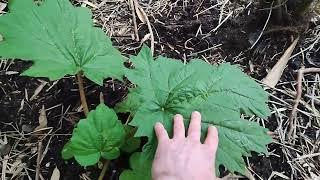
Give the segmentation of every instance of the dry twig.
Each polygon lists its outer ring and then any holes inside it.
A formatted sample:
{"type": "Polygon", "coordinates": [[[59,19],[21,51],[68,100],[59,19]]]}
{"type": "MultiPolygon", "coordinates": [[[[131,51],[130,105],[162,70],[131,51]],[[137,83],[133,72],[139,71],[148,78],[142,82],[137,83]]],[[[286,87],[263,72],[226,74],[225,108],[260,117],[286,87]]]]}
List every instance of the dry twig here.
{"type": "Polygon", "coordinates": [[[320,68],[309,68],[305,69],[304,67],[298,71],[297,80],[297,86],[296,90],[297,92],[293,107],[289,117],[289,128],[288,135],[289,139],[290,139],[294,138],[292,136],[293,130],[294,132],[295,124],[296,120],[295,120],[297,112],[297,108],[299,104],[301,98],[302,90],[302,79],[304,74],[309,73],[320,73],[320,68]]]}
{"type": "Polygon", "coordinates": [[[154,36],[151,24],[147,15],[144,10],[139,4],[137,0],[133,0],[134,2],[134,6],[139,9],[139,10],[143,16],[143,18],[146,22],[150,35],[151,47],[150,46],[151,50],[152,56],[154,53],[154,46],[155,42],[154,40],[154,36]]]}
{"type": "Polygon", "coordinates": [[[133,1],[133,0],[128,1],[130,2],[130,5],[132,14],[132,18],[134,27],[135,39],[137,41],[139,41],[139,36],[137,26],[136,17],[135,8],[136,10],[135,5],[133,1]]]}
{"type": "Polygon", "coordinates": [[[39,180],[40,176],[41,159],[42,149],[42,143],[41,139],[38,143],[37,161],[36,170],[35,180],[39,180]]]}

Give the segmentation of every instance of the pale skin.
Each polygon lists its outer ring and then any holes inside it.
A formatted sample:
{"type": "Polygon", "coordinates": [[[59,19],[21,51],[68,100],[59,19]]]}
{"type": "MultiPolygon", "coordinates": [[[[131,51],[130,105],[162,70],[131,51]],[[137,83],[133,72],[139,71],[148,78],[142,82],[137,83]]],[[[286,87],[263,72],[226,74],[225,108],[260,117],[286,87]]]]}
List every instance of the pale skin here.
{"type": "Polygon", "coordinates": [[[152,167],[152,179],[155,180],[216,180],[215,173],[215,160],[218,143],[218,130],[213,126],[209,126],[207,136],[203,144],[200,140],[201,132],[201,114],[198,112],[193,112],[191,116],[191,121],[188,130],[187,137],[183,121],[183,117],[178,114],[174,116],[173,137],[170,139],[167,132],[161,123],[156,123],[155,130],[158,141],[158,145],[154,161],[152,167]]]}

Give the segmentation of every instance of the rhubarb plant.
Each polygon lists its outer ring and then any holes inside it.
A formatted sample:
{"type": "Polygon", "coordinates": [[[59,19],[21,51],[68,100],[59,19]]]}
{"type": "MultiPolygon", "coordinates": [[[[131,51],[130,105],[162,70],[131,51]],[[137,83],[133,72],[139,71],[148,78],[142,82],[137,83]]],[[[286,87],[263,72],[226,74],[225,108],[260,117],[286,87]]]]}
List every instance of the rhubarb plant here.
{"type": "MultiPolygon", "coordinates": [[[[217,153],[216,164],[217,169],[220,165],[224,166],[230,171],[245,174],[246,166],[242,156],[250,156],[250,152],[267,153],[266,145],[272,141],[271,137],[267,135],[267,130],[256,123],[240,118],[240,114],[251,115],[255,115],[264,119],[271,113],[266,103],[268,99],[267,93],[252,79],[242,72],[237,66],[226,63],[219,65],[211,65],[201,60],[195,59],[186,64],[178,60],[161,57],[154,60],[149,48],[144,46],[138,55],[130,58],[133,64],[134,68],[125,70],[126,77],[137,86],[131,89],[126,100],[118,105],[117,110],[120,112],[132,112],[133,118],[129,124],[138,128],[135,136],[140,137],[148,137],[148,142],[144,145],[141,157],[149,157],[149,162],[153,159],[156,147],[156,138],[152,128],[158,120],[165,126],[165,128],[172,136],[172,117],[178,113],[184,116],[186,128],[188,125],[191,112],[196,110],[202,113],[202,140],[206,134],[207,129],[210,124],[216,126],[219,132],[219,145],[217,153]]],[[[150,172],[150,167],[145,169],[150,172]]]]}
{"type": "MultiPolygon", "coordinates": [[[[32,61],[33,65],[21,75],[34,77],[45,77],[51,80],[56,80],[68,75],[77,75],[81,102],[84,112],[87,117],[79,122],[74,130],[70,142],[66,144],[62,153],[63,158],[67,159],[74,157],[81,165],[86,166],[92,165],[98,162],[101,158],[110,160],[117,158],[120,154],[120,149],[125,144],[135,148],[140,141],[135,140],[133,144],[125,138],[126,134],[125,130],[122,124],[118,119],[114,111],[102,104],[98,106],[96,110],[89,112],[84,92],[82,74],[97,84],[102,85],[104,79],[110,77],[122,80],[124,74],[123,67],[124,59],[119,51],[113,47],[111,41],[100,28],[95,27],[91,18],[92,14],[88,8],[80,7],[75,7],[67,0],[46,0],[34,2],[33,0],[11,0],[9,3],[9,11],[7,14],[0,16],[0,58],[11,59],[19,59],[25,61],[32,61]]],[[[101,174],[100,180],[102,179],[106,168],[101,174]]]]}
{"type": "MultiPolygon", "coordinates": [[[[202,113],[202,141],[209,125],[217,126],[219,133],[219,147],[217,152],[216,167],[223,165],[230,171],[245,174],[246,166],[242,156],[250,156],[251,150],[261,154],[267,152],[266,145],[271,142],[271,138],[267,135],[267,130],[255,122],[242,119],[243,115],[265,118],[269,115],[270,111],[266,103],[268,99],[266,92],[253,80],[242,72],[238,67],[227,63],[219,65],[210,65],[199,59],[195,59],[186,64],[178,60],[162,57],[158,57],[155,61],[148,46],[143,46],[139,54],[130,58],[134,68],[124,68],[123,64],[124,60],[120,52],[113,47],[111,41],[102,30],[94,26],[91,17],[91,13],[87,8],[75,7],[67,0],[46,0],[36,3],[31,0],[11,0],[9,4],[9,13],[0,16],[0,57],[32,61],[33,65],[21,74],[34,77],[45,77],[55,81],[67,75],[73,75],[77,74],[81,101],[86,117],[77,124],[70,140],[65,146],[61,154],[65,160],[73,157],[81,166],[88,166],[96,164],[101,159],[110,160],[118,158],[121,152],[130,153],[134,152],[129,160],[131,169],[123,172],[120,177],[121,180],[132,179],[147,180],[151,179],[151,166],[157,143],[153,128],[156,122],[160,121],[172,136],[172,117],[178,113],[184,116],[186,128],[188,126],[191,112],[196,110],[202,113]],[[136,87],[130,89],[126,100],[118,104],[116,108],[116,112],[130,112],[131,122],[124,125],[119,121],[115,112],[102,103],[94,110],[89,112],[83,87],[82,74],[95,83],[102,85],[105,78],[110,77],[120,79],[125,75],[136,87]],[[136,152],[140,147],[141,141],[140,137],[147,137],[148,140],[140,152],[136,152]]],[[[103,179],[108,164],[106,162],[99,179],[103,179]]]]}

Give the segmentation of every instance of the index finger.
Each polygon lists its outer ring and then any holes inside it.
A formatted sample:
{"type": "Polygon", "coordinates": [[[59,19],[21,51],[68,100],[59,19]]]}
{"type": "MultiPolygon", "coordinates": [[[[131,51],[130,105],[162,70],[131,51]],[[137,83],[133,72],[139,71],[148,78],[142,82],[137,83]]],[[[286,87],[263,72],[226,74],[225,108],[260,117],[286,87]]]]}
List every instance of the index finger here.
{"type": "Polygon", "coordinates": [[[168,134],[163,125],[159,122],[157,122],[154,127],[155,131],[158,141],[159,142],[163,141],[164,140],[168,140],[169,138],[168,134]]]}

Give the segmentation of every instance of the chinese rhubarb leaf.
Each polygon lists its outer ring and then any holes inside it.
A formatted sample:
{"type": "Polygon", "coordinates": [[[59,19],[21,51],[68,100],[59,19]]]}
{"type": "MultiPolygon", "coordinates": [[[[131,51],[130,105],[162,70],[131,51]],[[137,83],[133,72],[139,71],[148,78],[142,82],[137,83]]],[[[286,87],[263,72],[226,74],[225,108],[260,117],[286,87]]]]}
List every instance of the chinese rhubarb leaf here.
{"type": "Polygon", "coordinates": [[[62,158],[67,159],[74,157],[80,165],[85,166],[93,165],[98,162],[101,157],[109,160],[117,158],[120,154],[120,148],[124,142],[125,135],[125,131],[121,121],[119,121],[114,111],[103,104],[101,104],[94,110],[90,111],[87,118],[80,120],[73,132],[71,140],[66,144],[62,152],[62,158]]]}
{"type": "Polygon", "coordinates": [[[75,7],[67,0],[45,0],[38,5],[31,0],[11,0],[9,3],[9,13],[0,16],[0,35],[4,38],[0,43],[0,57],[5,58],[12,58],[24,60],[30,60],[34,62],[33,66],[24,72],[23,75],[38,77],[46,77],[51,80],[55,80],[61,78],[66,75],[73,75],[82,70],[86,77],[98,84],[102,84],[104,78],[111,77],[122,79],[123,73],[123,64],[124,60],[121,55],[112,45],[111,41],[100,28],[93,27],[93,23],[91,18],[92,14],[88,8],[79,7],[75,7]]]}
{"type": "Polygon", "coordinates": [[[118,104],[117,109],[123,112],[130,112],[135,115],[130,124],[139,128],[134,136],[140,137],[144,136],[148,137],[148,142],[145,146],[142,153],[146,154],[154,154],[156,143],[153,128],[154,124],[158,121],[162,123],[170,134],[172,134],[172,117],[178,113],[184,115],[186,127],[188,127],[190,113],[196,110],[202,113],[202,140],[206,134],[207,129],[210,124],[214,125],[218,128],[219,134],[219,146],[216,161],[216,167],[223,165],[232,172],[236,171],[244,174],[245,170],[245,163],[242,156],[250,156],[251,151],[262,153],[267,152],[266,145],[271,142],[271,138],[267,134],[267,129],[260,127],[257,123],[248,121],[240,118],[240,114],[255,115],[265,119],[270,113],[266,103],[268,99],[267,93],[253,80],[245,74],[236,66],[227,63],[217,66],[213,66],[201,60],[192,60],[187,65],[178,60],[161,57],[154,61],[149,48],[144,46],[138,55],[131,58],[134,68],[125,70],[126,77],[133,83],[137,85],[128,95],[128,100],[118,104]]]}

